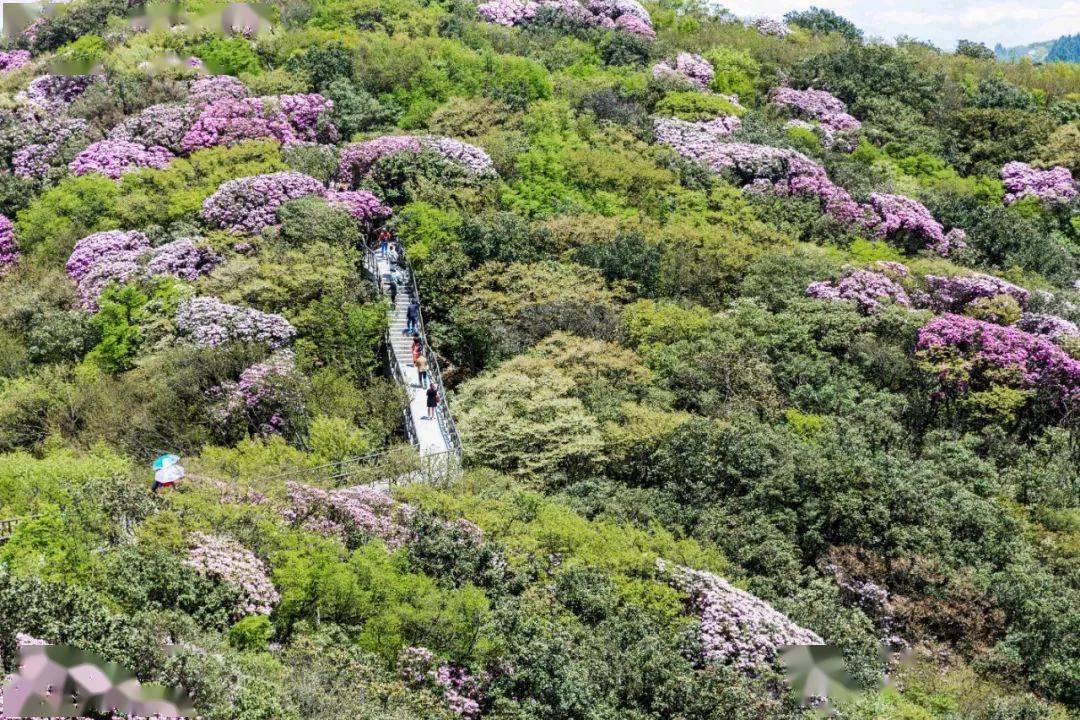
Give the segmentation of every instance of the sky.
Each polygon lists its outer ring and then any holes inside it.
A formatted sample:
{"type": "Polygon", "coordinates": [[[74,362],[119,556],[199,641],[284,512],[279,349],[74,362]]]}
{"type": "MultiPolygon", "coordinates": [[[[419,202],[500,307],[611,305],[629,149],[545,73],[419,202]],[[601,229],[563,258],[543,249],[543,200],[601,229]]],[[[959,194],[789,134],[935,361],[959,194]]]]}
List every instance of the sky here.
{"type": "Polygon", "coordinates": [[[806,9],[812,5],[830,9],[851,20],[868,35],[889,39],[902,34],[929,41],[945,50],[951,50],[960,38],[983,42],[992,47],[999,42],[1007,47],[1052,39],[1062,35],[1080,33],[1080,0],[718,0],[718,4],[737,15],[755,17],[763,15],[778,17],[793,9],[806,9]]]}

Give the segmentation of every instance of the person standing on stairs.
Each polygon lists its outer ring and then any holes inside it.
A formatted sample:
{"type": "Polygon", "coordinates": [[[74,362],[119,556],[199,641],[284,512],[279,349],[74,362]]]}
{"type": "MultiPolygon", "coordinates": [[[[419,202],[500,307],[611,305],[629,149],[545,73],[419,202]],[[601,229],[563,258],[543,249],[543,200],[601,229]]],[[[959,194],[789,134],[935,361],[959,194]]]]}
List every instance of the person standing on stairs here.
{"type": "Polygon", "coordinates": [[[397,283],[392,276],[388,283],[388,292],[390,300],[392,307],[396,307],[396,300],[398,288],[397,287],[397,283]]]}
{"type": "Polygon", "coordinates": [[[418,374],[419,386],[423,387],[427,384],[428,378],[428,360],[424,354],[420,354],[415,360],[415,364],[418,374]]]}
{"type": "Polygon", "coordinates": [[[411,353],[414,366],[415,365],[423,350],[423,344],[419,337],[414,337],[411,347],[411,353]]]}
{"type": "Polygon", "coordinates": [[[436,410],[439,402],[439,395],[436,387],[434,381],[431,381],[426,392],[427,410],[427,415],[425,416],[427,420],[435,419],[436,410]]]}
{"type": "Polygon", "coordinates": [[[419,317],[420,307],[415,297],[410,303],[407,309],[407,316],[406,314],[407,325],[405,331],[406,334],[416,334],[419,317]]]}
{"type": "Polygon", "coordinates": [[[391,235],[387,229],[383,228],[379,233],[378,238],[380,245],[380,254],[384,257],[386,257],[389,245],[391,239],[391,235]]]}

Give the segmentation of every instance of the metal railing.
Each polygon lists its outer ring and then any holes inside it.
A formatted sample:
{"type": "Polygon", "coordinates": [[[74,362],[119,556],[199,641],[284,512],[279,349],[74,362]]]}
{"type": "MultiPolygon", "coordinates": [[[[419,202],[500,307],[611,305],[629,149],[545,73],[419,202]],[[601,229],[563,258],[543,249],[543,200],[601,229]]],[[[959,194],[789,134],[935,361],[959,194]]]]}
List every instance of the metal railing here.
{"type": "MultiPolygon", "coordinates": [[[[451,452],[460,454],[462,446],[459,433],[453,417],[449,411],[443,376],[438,359],[429,342],[421,307],[417,319],[417,334],[421,339],[429,368],[428,373],[435,384],[441,401],[436,410],[440,430],[451,452]]],[[[380,294],[385,294],[382,285],[382,279],[378,266],[378,260],[375,249],[365,246],[363,264],[365,270],[376,282],[380,294]]],[[[393,350],[392,338],[388,329],[385,339],[388,351],[391,372],[397,382],[407,386],[408,382],[393,350]]],[[[399,256],[398,265],[407,275],[411,288],[413,297],[419,306],[420,297],[415,275],[403,256],[399,256]]],[[[411,443],[416,444],[418,436],[412,414],[407,407],[404,412],[406,435],[411,443]]]]}

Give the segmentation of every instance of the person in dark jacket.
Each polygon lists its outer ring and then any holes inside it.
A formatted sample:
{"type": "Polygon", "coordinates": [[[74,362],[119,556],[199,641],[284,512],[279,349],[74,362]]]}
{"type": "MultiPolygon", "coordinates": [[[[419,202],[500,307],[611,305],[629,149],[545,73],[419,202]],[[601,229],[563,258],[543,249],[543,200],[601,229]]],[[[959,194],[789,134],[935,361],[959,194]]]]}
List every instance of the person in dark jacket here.
{"type": "Polygon", "coordinates": [[[396,306],[396,300],[398,288],[397,289],[397,284],[392,278],[388,283],[388,292],[392,306],[396,306]]]}
{"type": "Polygon", "coordinates": [[[426,418],[430,420],[435,418],[439,400],[439,394],[434,382],[432,381],[429,385],[426,392],[427,402],[427,414],[426,418]]]}
{"type": "Polygon", "coordinates": [[[414,299],[407,308],[407,326],[405,332],[408,334],[413,334],[417,333],[417,329],[420,307],[417,301],[414,299]]]}

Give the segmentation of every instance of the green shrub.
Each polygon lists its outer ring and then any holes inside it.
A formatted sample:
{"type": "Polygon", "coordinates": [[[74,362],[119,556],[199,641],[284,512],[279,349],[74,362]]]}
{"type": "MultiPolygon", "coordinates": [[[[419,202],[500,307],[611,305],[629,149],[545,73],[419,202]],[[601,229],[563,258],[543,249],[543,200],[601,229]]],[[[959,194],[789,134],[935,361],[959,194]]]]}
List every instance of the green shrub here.
{"type": "Polygon", "coordinates": [[[268,617],[264,615],[251,615],[242,619],[229,628],[227,637],[230,645],[234,648],[241,651],[265,651],[273,631],[268,617]]]}

